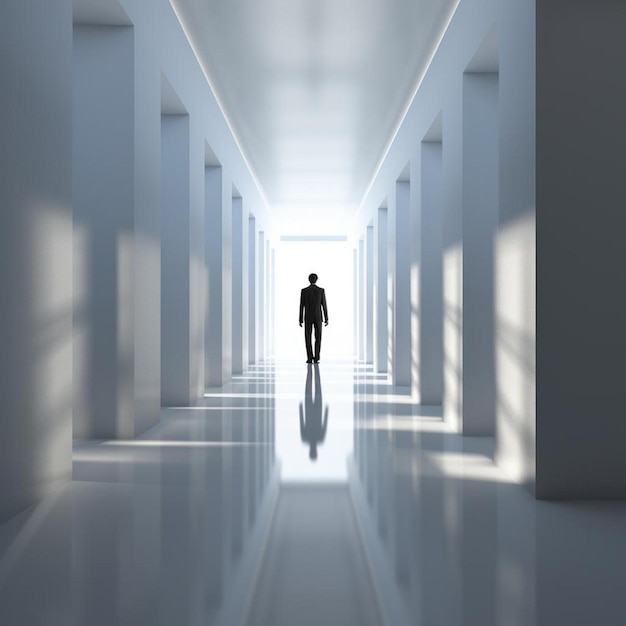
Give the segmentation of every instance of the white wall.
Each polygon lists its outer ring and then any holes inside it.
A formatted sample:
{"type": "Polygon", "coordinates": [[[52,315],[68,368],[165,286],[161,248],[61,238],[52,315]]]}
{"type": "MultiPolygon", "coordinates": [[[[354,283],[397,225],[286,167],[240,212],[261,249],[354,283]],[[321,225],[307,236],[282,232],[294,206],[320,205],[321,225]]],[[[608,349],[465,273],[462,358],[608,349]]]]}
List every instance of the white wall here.
{"type": "Polygon", "coordinates": [[[71,115],[72,27],[71,3],[67,0],[50,3],[43,0],[30,2],[14,1],[0,3],[0,58],[2,139],[0,143],[0,281],[2,287],[2,305],[0,309],[0,417],[2,424],[0,443],[0,522],[48,493],[57,482],[69,478],[71,471],[72,402],[72,251],[73,235],[72,212],[72,125],[71,115]]]}
{"type": "Polygon", "coordinates": [[[625,325],[626,219],[626,81],[623,76],[626,65],[626,3],[607,0],[589,2],[556,0],[548,3],[537,3],[536,178],[537,282],[536,443],[537,461],[536,492],[541,498],[626,498],[626,423],[623,410],[626,403],[626,329],[625,325]]]}

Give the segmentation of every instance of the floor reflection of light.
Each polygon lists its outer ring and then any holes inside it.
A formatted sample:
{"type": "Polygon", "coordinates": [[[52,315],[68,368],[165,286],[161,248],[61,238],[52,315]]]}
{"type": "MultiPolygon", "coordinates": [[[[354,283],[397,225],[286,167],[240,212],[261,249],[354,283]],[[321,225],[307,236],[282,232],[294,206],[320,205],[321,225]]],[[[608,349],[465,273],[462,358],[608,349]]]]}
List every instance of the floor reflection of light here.
{"type": "Polygon", "coordinates": [[[425,455],[425,459],[434,465],[437,470],[447,477],[498,483],[511,483],[513,482],[501,469],[497,467],[492,459],[483,455],[458,452],[429,452],[425,455]]]}
{"type": "Polygon", "coordinates": [[[212,448],[235,447],[262,446],[270,444],[259,442],[220,441],[198,441],[144,440],[117,440],[102,442],[97,445],[111,447],[155,447],[159,448],[170,447],[195,448],[212,448]]]}
{"type": "Polygon", "coordinates": [[[225,399],[236,398],[274,398],[278,399],[282,398],[291,399],[299,398],[298,394],[289,394],[267,393],[240,393],[223,392],[219,393],[205,393],[204,398],[221,398],[225,399]]]}
{"type": "Polygon", "coordinates": [[[442,421],[440,417],[419,416],[419,418],[410,418],[406,419],[398,418],[385,418],[369,420],[362,419],[356,422],[354,427],[358,430],[387,430],[391,431],[430,432],[445,432],[449,429],[442,421]]]}
{"type": "Polygon", "coordinates": [[[193,407],[168,407],[163,409],[164,412],[175,411],[249,411],[254,412],[271,410],[271,407],[247,406],[212,406],[208,407],[200,406],[195,406],[193,407]]]}

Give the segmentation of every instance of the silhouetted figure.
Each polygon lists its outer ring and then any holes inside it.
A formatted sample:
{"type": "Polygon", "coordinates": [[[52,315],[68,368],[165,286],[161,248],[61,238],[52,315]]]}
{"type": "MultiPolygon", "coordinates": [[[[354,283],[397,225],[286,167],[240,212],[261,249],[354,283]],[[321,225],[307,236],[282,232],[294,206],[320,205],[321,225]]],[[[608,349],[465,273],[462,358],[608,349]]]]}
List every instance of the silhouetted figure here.
{"type": "Polygon", "coordinates": [[[302,328],[304,320],[305,328],[305,340],[307,355],[307,363],[318,363],[320,358],[320,354],[322,331],[322,323],[328,326],[328,314],[324,289],[320,288],[315,284],[318,278],[317,274],[313,273],[308,276],[310,285],[301,291],[301,295],[299,311],[299,323],[302,328]],[[315,330],[315,351],[313,352],[311,337],[312,330],[315,330]]]}
{"type": "Polygon", "coordinates": [[[300,420],[300,429],[302,441],[308,443],[310,447],[309,456],[311,460],[317,460],[317,445],[324,442],[327,427],[329,407],[327,406],[324,411],[324,417],[322,421],[322,410],[323,404],[319,368],[315,368],[315,395],[313,395],[312,386],[312,368],[310,364],[308,367],[305,391],[305,399],[304,408],[302,401],[299,406],[300,420]]]}

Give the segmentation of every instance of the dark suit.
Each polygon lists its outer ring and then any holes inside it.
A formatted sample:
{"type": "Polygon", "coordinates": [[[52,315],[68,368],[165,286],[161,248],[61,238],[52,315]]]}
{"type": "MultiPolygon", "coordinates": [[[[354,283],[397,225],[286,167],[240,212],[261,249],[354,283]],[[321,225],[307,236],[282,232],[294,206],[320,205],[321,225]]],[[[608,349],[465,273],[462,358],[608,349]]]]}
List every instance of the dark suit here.
{"type": "Polygon", "coordinates": [[[299,313],[299,324],[305,323],[305,341],[308,361],[315,360],[319,360],[320,355],[322,328],[322,323],[328,323],[328,314],[324,290],[312,283],[309,287],[302,289],[301,294],[299,313]],[[315,351],[313,352],[311,341],[311,333],[314,328],[315,334],[315,351]]]}

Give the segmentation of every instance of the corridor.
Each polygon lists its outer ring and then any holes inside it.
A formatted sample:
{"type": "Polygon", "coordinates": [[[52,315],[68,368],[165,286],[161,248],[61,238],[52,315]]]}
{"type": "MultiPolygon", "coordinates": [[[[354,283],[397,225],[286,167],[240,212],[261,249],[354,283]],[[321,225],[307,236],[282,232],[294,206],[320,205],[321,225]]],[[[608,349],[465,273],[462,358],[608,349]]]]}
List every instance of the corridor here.
{"type": "Polygon", "coordinates": [[[163,409],[161,423],[136,440],[95,441],[74,445],[72,483],[0,527],[0,624],[43,626],[179,625],[268,626],[322,624],[326,626],[389,625],[618,625],[626,622],[626,546],[622,540],[626,514],[625,503],[540,502],[504,475],[492,462],[493,439],[456,435],[441,421],[441,408],[411,404],[409,396],[364,364],[346,360],[309,367],[299,362],[263,362],[223,387],[209,389],[199,406],[163,409]],[[311,441],[316,445],[317,459],[311,460],[311,441]]]}

